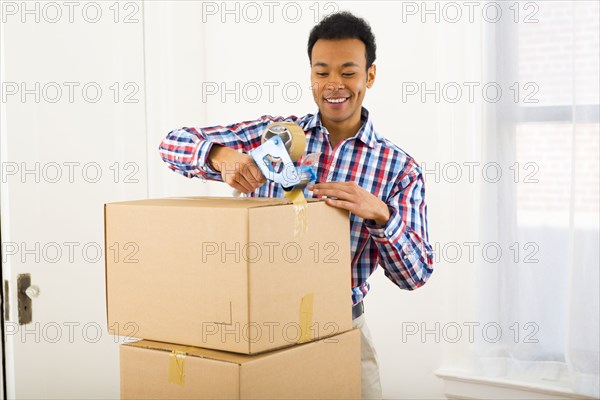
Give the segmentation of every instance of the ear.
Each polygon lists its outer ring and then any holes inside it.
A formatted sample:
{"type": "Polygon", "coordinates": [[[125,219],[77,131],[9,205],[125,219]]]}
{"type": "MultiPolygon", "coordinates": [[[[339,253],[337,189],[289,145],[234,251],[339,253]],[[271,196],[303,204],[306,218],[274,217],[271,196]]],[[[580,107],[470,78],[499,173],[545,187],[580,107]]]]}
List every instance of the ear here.
{"type": "Polygon", "coordinates": [[[376,73],[376,66],[377,65],[373,64],[368,68],[367,73],[367,88],[371,88],[373,85],[375,81],[376,73]]]}

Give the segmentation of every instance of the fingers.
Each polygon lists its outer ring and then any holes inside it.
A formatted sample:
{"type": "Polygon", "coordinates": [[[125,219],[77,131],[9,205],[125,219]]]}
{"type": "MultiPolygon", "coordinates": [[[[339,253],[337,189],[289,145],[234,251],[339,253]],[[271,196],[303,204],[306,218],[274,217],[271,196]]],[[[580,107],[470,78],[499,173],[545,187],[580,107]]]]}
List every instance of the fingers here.
{"type": "Polygon", "coordinates": [[[266,178],[265,177],[262,173],[257,165],[253,161],[246,166],[253,180],[260,184],[259,186],[265,183],[266,182],[266,178]]]}
{"type": "Polygon", "coordinates": [[[333,182],[331,183],[322,183],[313,185],[308,189],[313,191],[313,193],[319,197],[325,196],[330,197],[335,197],[341,199],[351,199],[356,197],[356,191],[344,182],[333,182]]]}
{"type": "Polygon", "coordinates": [[[318,197],[327,197],[326,202],[329,205],[347,210],[353,212],[358,212],[362,199],[360,192],[356,190],[357,183],[353,182],[324,182],[326,183],[321,183],[309,185],[308,189],[312,191],[318,197]]]}
{"type": "Polygon", "coordinates": [[[346,199],[350,197],[350,194],[336,189],[316,189],[312,192],[318,197],[325,197],[332,198],[330,197],[341,199],[346,199]]]}
{"type": "Polygon", "coordinates": [[[238,153],[234,159],[227,163],[226,168],[223,169],[221,174],[224,182],[243,193],[249,193],[255,190],[261,186],[266,182],[266,178],[262,174],[260,170],[251,157],[247,155],[238,153]]]}
{"type": "Polygon", "coordinates": [[[253,191],[263,185],[266,181],[266,179],[258,167],[252,159],[250,159],[247,164],[243,165],[240,172],[238,182],[253,191]]]}
{"type": "Polygon", "coordinates": [[[354,182],[325,182],[312,185],[309,185],[309,190],[312,190],[315,194],[323,196],[327,196],[342,197],[346,198],[349,196],[355,196],[357,192],[356,193],[356,188],[358,185],[354,182]]]}
{"type": "Polygon", "coordinates": [[[337,199],[326,198],[326,203],[332,206],[345,209],[350,211],[354,211],[355,207],[355,204],[351,202],[337,199]]]}
{"type": "Polygon", "coordinates": [[[246,194],[252,191],[247,190],[244,186],[243,186],[236,182],[227,182],[231,187],[237,190],[242,193],[246,194]]]}
{"type": "Polygon", "coordinates": [[[362,188],[355,182],[326,182],[324,183],[314,184],[308,185],[308,190],[311,190],[318,197],[327,196],[326,203],[331,206],[347,210],[364,219],[372,219],[383,223],[389,220],[390,216],[390,212],[387,205],[381,200],[371,193],[362,188]]]}
{"type": "Polygon", "coordinates": [[[248,174],[238,174],[234,179],[234,181],[242,187],[245,189],[240,191],[247,193],[254,191],[256,189],[262,185],[255,179],[253,175],[248,176],[248,174]]]}

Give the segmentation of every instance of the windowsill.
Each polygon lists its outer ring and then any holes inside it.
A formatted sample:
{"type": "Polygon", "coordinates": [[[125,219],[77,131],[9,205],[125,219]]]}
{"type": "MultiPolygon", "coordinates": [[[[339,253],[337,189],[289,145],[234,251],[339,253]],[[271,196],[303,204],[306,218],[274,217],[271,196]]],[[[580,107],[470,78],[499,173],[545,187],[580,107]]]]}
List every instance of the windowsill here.
{"type": "Polygon", "coordinates": [[[512,380],[474,376],[466,373],[444,369],[440,369],[434,372],[436,376],[444,381],[444,395],[449,399],[586,399],[594,399],[594,397],[590,397],[576,393],[570,390],[557,387],[555,388],[533,384],[529,384],[512,380]]]}

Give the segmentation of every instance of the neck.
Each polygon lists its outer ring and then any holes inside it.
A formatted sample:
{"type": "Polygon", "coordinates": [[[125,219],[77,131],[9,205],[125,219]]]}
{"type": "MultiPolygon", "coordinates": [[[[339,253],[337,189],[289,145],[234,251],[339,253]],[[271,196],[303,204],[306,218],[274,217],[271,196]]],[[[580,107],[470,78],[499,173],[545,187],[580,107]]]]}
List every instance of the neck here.
{"type": "Polygon", "coordinates": [[[332,121],[322,117],[322,123],[329,133],[332,147],[334,147],[340,142],[348,138],[355,136],[360,129],[362,125],[361,117],[359,113],[357,117],[358,118],[354,118],[340,122],[332,121]]]}

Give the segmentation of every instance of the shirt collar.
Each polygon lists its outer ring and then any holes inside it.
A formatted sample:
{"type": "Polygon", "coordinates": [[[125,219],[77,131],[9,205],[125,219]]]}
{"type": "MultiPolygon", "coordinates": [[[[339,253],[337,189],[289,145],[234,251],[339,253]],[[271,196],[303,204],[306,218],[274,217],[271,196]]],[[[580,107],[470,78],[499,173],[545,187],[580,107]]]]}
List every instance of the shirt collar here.
{"type": "MultiPolygon", "coordinates": [[[[375,148],[375,143],[378,137],[375,131],[367,109],[363,107],[361,109],[361,119],[363,123],[361,127],[357,133],[354,137],[361,141],[366,145],[371,148],[375,148]]],[[[324,129],[321,123],[320,112],[319,110],[317,113],[312,116],[305,126],[305,130],[310,130],[317,127],[324,129]]]]}

